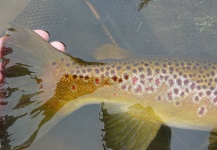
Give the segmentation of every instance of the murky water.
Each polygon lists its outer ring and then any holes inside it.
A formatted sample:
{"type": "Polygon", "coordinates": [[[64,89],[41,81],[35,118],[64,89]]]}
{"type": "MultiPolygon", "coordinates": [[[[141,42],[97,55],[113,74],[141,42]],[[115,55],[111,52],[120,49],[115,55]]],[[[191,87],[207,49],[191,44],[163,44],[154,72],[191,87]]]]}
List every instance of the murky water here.
{"type": "Polygon", "coordinates": [[[29,1],[30,0],[22,0],[18,1],[14,0],[1,0],[0,3],[0,33],[2,33],[5,29],[7,25],[8,22],[16,18],[19,13],[23,10],[29,1]]]}
{"type": "MultiPolygon", "coordinates": [[[[51,40],[61,40],[66,44],[68,53],[87,60],[91,60],[91,50],[104,43],[108,42],[119,45],[135,54],[159,54],[164,53],[166,54],[175,52],[179,54],[194,54],[198,53],[199,55],[206,54],[211,55],[216,53],[215,45],[208,46],[203,43],[212,43],[212,37],[216,37],[215,31],[210,31],[206,23],[216,27],[217,17],[214,10],[206,11],[206,7],[199,7],[200,10],[191,11],[191,6],[186,8],[183,1],[183,7],[169,1],[164,2],[155,1],[149,3],[147,8],[141,10],[141,12],[135,11],[131,13],[133,20],[133,24],[130,24],[131,20],[126,17],[129,15],[122,15],[128,13],[127,7],[137,7],[133,2],[129,5],[120,0],[120,5],[116,5],[115,1],[107,2],[103,0],[90,0],[95,9],[99,12],[101,19],[96,19],[98,15],[91,13],[95,12],[82,3],[84,2],[77,1],[76,4],[79,8],[73,10],[75,15],[71,15],[72,19],[66,17],[61,19],[66,28],[74,24],[75,30],[71,31],[58,30],[58,22],[50,22],[53,26],[51,27],[43,22],[41,24],[33,23],[27,19],[23,24],[33,28],[42,28],[50,32],[51,36],[51,40]],[[206,32],[205,34],[210,36],[210,40],[204,39],[201,44],[200,37],[196,37],[197,34],[193,28],[183,27],[184,24],[173,22],[173,20],[185,21],[186,15],[190,20],[193,11],[196,19],[189,24],[197,24],[200,32],[206,32]],[[65,38],[64,34],[57,36],[61,32],[70,32],[71,36],[65,38]],[[86,13],[92,14],[89,18],[85,17],[86,13]],[[74,42],[79,43],[79,39],[81,44],[69,45],[74,42]],[[179,40],[173,38],[177,36],[178,32],[179,40]],[[178,12],[171,15],[167,15],[172,12],[178,12]],[[122,37],[130,37],[123,40],[121,40],[122,37]],[[116,10],[111,12],[113,6],[116,10]],[[87,26],[91,29],[84,30],[87,26]],[[160,22],[155,21],[156,17],[160,22]],[[78,26],[79,22],[83,27],[78,26]],[[188,32],[194,34],[185,34],[188,32]],[[79,10],[85,9],[84,12],[79,10]],[[192,43],[187,42],[192,40],[192,43]],[[204,13],[206,15],[200,15],[204,13]],[[94,40],[92,41],[93,36],[94,40]]],[[[81,150],[86,149],[103,149],[101,141],[101,131],[99,117],[100,105],[91,105],[83,107],[64,119],[59,123],[40,139],[31,145],[28,149],[60,149],[64,147],[64,149],[77,149],[81,150]]],[[[208,140],[209,132],[205,132],[176,129],[172,128],[171,149],[177,150],[188,149],[186,150],[197,149],[206,149],[208,140]]],[[[5,28],[7,22],[14,19],[21,11],[29,0],[23,0],[18,2],[14,0],[9,1],[3,0],[0,3],[0,33],[5,28]]],[[[205,6],[211,5],[215,8],[217,4],[213,1],[209,4],[205,3],[205,6]]],[[[201,1],[198,5],[204,6],[205,1],[201,1]]],[[[26,18],[20,18],[19,22],[25,21],[26,18]]],[[[45,17],[50,17],[45,11],[45,17]]],[[[192,4],[192,7],[196,7],[197,5],[192,4]]]]}

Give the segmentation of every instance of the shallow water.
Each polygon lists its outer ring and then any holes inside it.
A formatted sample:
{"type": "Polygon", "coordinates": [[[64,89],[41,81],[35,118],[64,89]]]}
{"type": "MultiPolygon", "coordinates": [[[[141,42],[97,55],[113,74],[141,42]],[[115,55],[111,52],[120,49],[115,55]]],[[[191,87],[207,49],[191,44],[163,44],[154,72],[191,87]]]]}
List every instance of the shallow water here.
{"type": "MultiPolygon", "coordinates": [[[[195,54],[194,46],[201,42],[199,37],[196,41],[192,38],[196,35],[187,34],[186,38],[183,32],[179,31],[178,32],[183,43],[178,42],[174,44],[169,43],[167,39],[173,39],[175,32],[169,32],[170,34],[166,38],[164,32],[160,31],[168,30],[167,26],[171,25],[170,28],[179,28],[175,22],[170,21],[168,25],[168,20],[161,20],[161,26],[159,22],[155,22],[154,18],[163,17],[163,14],[157,11],[164,11],[166,15],[170,11],[164,9],[168,7],[173,11],[176,11],[175,7],[180,8],[176,5],[171,5],[171,3],[163,3],[158,4],[159,8],[154,10],[156,4],[150,2],[150,5],[139,13],[133,12],[134,22],[135,26],[132,25],[132,29],[130,31],[128,25],[131,25],[127,21],[133,21],[122,18],[118,23],[118,15],[122,15],[128,5],[121,9],[121,4],[118,8],[120,12],[111,12],[108,6],[107,11],[103,4],[106,5],[105,1],[93,0],[92,2],[102,16],[102,19],[98,20],[87,20],[76,16],[83,15],[78,13],[74,16],[74,24],[72,25],[78,26],[79,22],[87,23],[91,30],[86,30],[80,33],[78,32],[71,38],[67,37],[66,41],[63,36],[58,37],[54,30],[49,31],[49,26],[45,24],[33,24],[33,25],[26,23],[28,27],[36,28],[40,27],[50,32],[52,39],[61,39],[61,41],[65,42],[67,46],[68,53],[75,55],[79,57],[91,60],[90,53],[86,51],[96,48],[99,45],[112,39],[104,37],[102,41],[98,41],[95,36],[100,34],[99,38],[106,35],[101,27],[102,23],[107,26],[118,44],[123,47],[136,54],[155,54],[164,53],[166,54],[174,51],[178,52],[177,48],[182,53],[188,53],[195,54]],[[82,37],[87,35],[87,40],[91,38],[94,34],[95,42],[87,43],[90,41],[86,41],[83,45],[82,37]],[[82,44],[78,44],[74,46],[66,43],[68,42],[74,41],[78,43],[79,39],[82,44]],[[141,39],[132,39],[138,36],[145,38],[146,43],[138,41],[141,39]],[[135,35],[121,42],[121,37],[129,36],[131,35],[135,35]],[[186,42],[193,39],[195,45],[186,42]],[[145,20],[140,20],[136,17],[140,17],[143,15],[145,20]],[[79,49],[83,49],[87,53],[83,54],[79,49]],[[121,31],[117,25],[121,25],[123,29],[121,31]],[[116,15],[111,13],[117,13],[117,18],[111,18],[116,15]],[[93,31],[97,31],[96,35],[91,32],[93,31]],[[192,51],[184,51],[187,49],[192,49],[192,51]],[[135,28],[136,26],[139,32],[136,32],[135,28]],[[154,51],[148,51],[148,49],[152,49],[154,51]],[[145,46],[145,52],[142,50],[145,46]],[[150,14],[149,19],[147,14],[150,14]],[[144,34],[141,30],[146,32],[144,34]],[[109,12],[111,14],[105,14],[109,12]],[[157,39],[159,41],[153,41],[157,39]],[[87,31],[88,35],[85,34],[87,31]],[[140,35],[142,33],[145,35],[140,35]],[[137,49],[137,51],[133,50],[137,49]]],[[[92,105],[88,106],[85,106],[78,110],[76,112],[65,118],[40,139],[32,145],[29,149],[59,149],[64,147],[64,149],[103,149],[101,142],[101,134],[100,123],[98,115],[100,109],[100,105],[92,105]]],[[[204,150],[208,148],[202,146],[204,142],[207,143],[209,132],[193,131],[172,128],[171,149],[179,150],[186,149],[200,149],[201,146],[204,150]]],[[[0,2],[0,14],[1,30],[5,27],[5,23],[9,20],[14,19],[18,12],[20,12],[25,5],[26,0],[18,3],[12,0],[9,4],[6,0],[0,2]],[[12,10],[12,7],[17,8],[16,12],[12,10]],[[7,6],[5,10],[2,6],[7,6]]],[[[197,53],[201,55],[205,53],[212,54],[216,53],[216,49],[208,51],[204,50],[205,45],[201,45],[197,46],[197,53]]],[[[180,16],[173,15],[177,18],[180,18],[181,21],[188,12],[191,7],[187,8],[186,9],[184,4],[179,11],[180,16]]],[[[210,15],[215,12],[206,12],[201,7],[201,11],[210,15]]],[[[201,24],[200,26],[201,30],[206,29],[201,24]]],[[[185,32],[194,32],[194,29],[193,29],[185,32]]],[[[82,8],[83,4],[82,2],[79,6],[82,8]]],[[[68,20],[67,28],[71,20],[68,20]]],[[[213,8],[217,4],[213,3],[213,8]]],[[[91,19],[95,18],[92,14],[91,19]]],[[[204,2],[201,0],[201,6],[204,2]]],[[[79,12],[84,14],[87,12],[79,12]]],[[[86,10],[90,13],[92,11],[86,10]]],[[[172,20],[173,18],[168,18],[172,20]]]]}

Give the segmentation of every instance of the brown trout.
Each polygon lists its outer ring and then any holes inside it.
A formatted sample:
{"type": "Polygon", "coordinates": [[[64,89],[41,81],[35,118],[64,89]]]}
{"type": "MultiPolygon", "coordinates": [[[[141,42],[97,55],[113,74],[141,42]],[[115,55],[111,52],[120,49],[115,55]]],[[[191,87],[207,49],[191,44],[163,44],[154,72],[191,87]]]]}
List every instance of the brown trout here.
{"type": "MultiPolygon", "coordinates": [[[[0,98],[0,138],[1,146],[6,149],[20,149],[28,147],[30,144],[48,131],[53,126],[64,117],[84,105],[97,103],[99,104],[103,103],[108,104],[107,110],[114,114],[119,113],[127,115],[132,120],[138,119],[137,126],[143,126],[144,122],[153,124],[150,126],[144,126],[144,131],[137,135],[135,138],[147,137],[140,149],[146,149],[157,133],[161,125],[167,125],[179,128],[205,130],[209,131],[217,127],[217,59],[171,58],[153,56],[142,59],[126,59],[116,60],[112,62],[103,61],[99,62],[87,62],[58,51],[29,29],[11,23],[11,28],[8,28],[4,37],[3,47],[1,52],[2,60],[4,67],[2,74],[4,78],[1,84],[0,98]],[[110,104],[116,107],[109,107],[110,104]]],[[[126,121],[125,117],[120,117],[114,121],[116,122],[126,121]]],[[[123,132],[131,132],[131,129],[127,128],[123,132]]],[[[122,140],[123,144],[127,144],[127,140],[122,140]]],[[[134,145],[141,141],[140,138],[134,145]]],[[[122,127],[117,127],[117,131],[122,127]]]]}

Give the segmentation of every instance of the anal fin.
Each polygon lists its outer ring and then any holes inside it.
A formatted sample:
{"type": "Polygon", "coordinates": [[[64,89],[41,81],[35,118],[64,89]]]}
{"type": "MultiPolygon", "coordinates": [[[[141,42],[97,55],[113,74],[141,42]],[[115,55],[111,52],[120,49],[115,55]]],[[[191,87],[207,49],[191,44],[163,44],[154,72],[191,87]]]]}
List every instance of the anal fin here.
{"type": "MultiPolygon", "coordinates": [[[[143,107],[142,105],[138,104],[128,107],[122,108],[124,107],[118,106],[117,106],[102,104],[102,107],[101,120],[104,124],[104,126],[102,130],[104,132],[102,141],[103,139],[105,149],[122,150],[122,149],[127,150],[135,150],[133,149],[140,150],[147,150],[151,142],[153,147],[153,143],[155,140],[157,134],[162,125],[160,119],[151,107],[143,107]]],[[[169,131],[169,134],[164,134],[169,136],[169,144],[171,135],[170,129],[165,132],[169,131]]],[[[157,143],[161,143],[159,139],[158,138],[157,143]]]]}
{"type": "Polygon", "coordinates": [[[217,148],[217,128],[214,128],[210,133],[209,140],[209,144],[208,149],[211,150],[216,150],[217,148]]]}

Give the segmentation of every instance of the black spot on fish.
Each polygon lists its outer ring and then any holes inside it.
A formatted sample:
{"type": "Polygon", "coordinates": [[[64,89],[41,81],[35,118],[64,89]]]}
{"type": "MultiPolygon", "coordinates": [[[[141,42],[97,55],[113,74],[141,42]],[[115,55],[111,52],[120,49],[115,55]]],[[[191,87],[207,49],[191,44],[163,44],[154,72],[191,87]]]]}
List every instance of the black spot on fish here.
{"type": "Polygon", "coordinates": [[[201,90],[201,86],[199,85],[197,85],[197,90],[201,90]]]}
{"type": "Polygon", "coordinates": [[[173,73],[174,69],[173,67],[169,67],[170,74],[171,73],[173,73]]]}
{"type": "Polygon", "coordinates": [[[163,62],[163,67],[167,67],[168,66],[164,63],[163,62]]]}
{"type": "Polygon", "coordinates": [[[123,81],[123,79],[121,77],[118,81],[118,83],[124,82],[123,81]]]}
{"type": "Polygon", "coordinates": [[[110,67],[108,66],[107,65],[106,70],[110,70],[110,67]]]}
{"type": "Polygon", "coordinates": [[[144,68],[142,67],[138,67],[138,71],[140,72],[144,71],[144,68]]]}
{"type": "Polygon", "coordinates": [[[95,73],[98,74],[99,74],[99,69],[94,69],[95,73]]]}
{"type": "Polygon", "coordinates": [[[68,63],[67,62],[66,67],[69,67],[71,65],[68,63]]]}
{"type": "Polygon", "coordinates": [[[133,73],[137,73],[137,70],[135,69],[133,69],[133,73]]]}
{"type": "Polygon", "coordinates": [[[173,62],[168,62],[168,66],[169,64],[171,67],[172,63],[173,62]]]}
{"type": "Polygon", "coordinates": [[[213,71],[211,71],[211,75],[214,76],[215,76],[215,72],[213,71]]]}
{"type": "Polygon", "coordinates": [[[129,75],[127,74],[125,74],[124,77],[125,80],[128,80],[129,79],[129,75]]]}
{"type": "Polygon", "coordinates": [[[73,75],[73,78],[76,79],[77,77],[77,75],[73,75]]]}
{"type": "Polygon", "coordinates": [[[113,81],[115,81],[116,82],[118,78],[115,76],[112,77],[113,81]]]}
{"type": "Polygon", "coordinates": [[[89,76],[85,76],[84,79],[87,80],[89,79],[89,76]]]}
{"type": "Polygon", "coordinates": [[[52,62],[52,66],[55,66],[57,63],[58,62],[52,62]]]}
{"type": "Polygon", "coordinates": [[[132,68],[130,66],[126,66],[126,69],[129,70],[132,68]]]}
{"type": "Polygon", "coordinates": [[[116,69],[119,70],[121,69],[121,66],[117,66],[116,69]]]}
{"type": "Polygon", "coordinates": [[[91,72],[93,70],[91,68],[87,68],[87,72],[91,72]]]}
{"type": "Polygon", "coordinates": [[[155,62],[155,65],[158,66],[161,64],[159,62],[155,62]]]}

